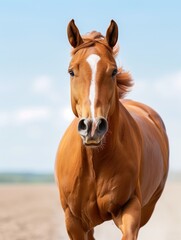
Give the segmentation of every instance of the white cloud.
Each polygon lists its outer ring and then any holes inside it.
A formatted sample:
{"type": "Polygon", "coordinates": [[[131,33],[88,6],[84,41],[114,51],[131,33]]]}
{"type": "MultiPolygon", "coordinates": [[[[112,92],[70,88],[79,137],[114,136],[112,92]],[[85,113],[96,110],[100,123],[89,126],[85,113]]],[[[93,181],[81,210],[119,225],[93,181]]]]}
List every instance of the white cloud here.
{"type": "Polygon", "coordinates": [[[32,87],[32,93],[40,96],[41,97],[46,97],[47,100],[51,102],[55,103],[59,101],[60,101],[60,97],[56,88],[54,85],[54,80],[50,77],[46,75],[42,75],[37,77],[36,77],[33,82],[32,87]]]}
{"type": "Polygon", "coordinates": [[[160,79],[156,80],[154,85],[155,89],[159,95],[160,94],[162,97],[167,98],[173,98],[180,97],[181,99],[181,71],[172,75],[170,75],[163,77],[160,79]]]}
{"type": "Polygon", "coordinates": [[[27,124],[33,122],[38,122],[46,120],[50,117],[50,110],[46,107],[27,107],[29,108],[25,108],[9,111],[0,112],[0,126],[16,125],[21,124],[27,124]]]}
{"type": "Polygon", "coordinates": [[[140,99],[141,98],[146,100],[148,99],[152,101],[152,100],[156,100],[155,97],[157,97],[158,102],[162,99],[166,99],[170,101],[172,101],[178,98],[181,99],[181,71],[178,72],[170,75],[169,75],[154,79],[136,79],[135,82],[135,86],[134,86],[132,91],[130,94],[132,97],[140,99]]]}
{"type": "Polygon", "coordinates": [[[41,121],[46,119],[50,116],[50,112],[48,108],[46,107],[30,107],[32,108],[22,109],[18,110],[16,113],[15,118],[17,122],[23,123],[35,121],[41,121]]]}
{"type": "Polygon", "coordinates": [[[74,115],[72,111],[71,107],[64,107],[66,108],[62,109],[61,114],[63,116],[64,120],[65,120],[69,123],[73,120],[75,116],[74,115]]]}
{"type": "Polygon", "coordinates": [[[4,111],[2,112],[0,112],[0,126],[4,126],[8,124],[9,124],[9,113],[4,111]]]}
{"type": "Polygon", "coordinates": [[[51,90],[52,92],[52,79],[49,77],[45,75],[41,75],[43,76],[36,77],[33,83],[33,90],[35,93],[46,94],[50,92],[51,90]]]}
{"type": "Polygon", "coordinates": [[[28,107],[20,108],[15,110],[3,111],[0,112],[0,127],[16,126],[20,126],[24,125],[31,126],[31,124],[38,123],[42,123],[49,120],[49,124],[51,124],[58,127],[58,129],[63,131],[66,129],[60,129],[62,128],[66,128],[64,127],[69,125],[74,118],[75,117],[72,111],[71,107],[67,106],[67,107],[58,108],[57,106],[54,108],[52,108],[45,106],[38,107],[34,106],[30,106],[32,107],[28,107]]]}
{"type": "Polygon", "coordinates": [[[57,82],[51,77],[47,75],[41,75],[36,77],[35,77],[31,87],[31,93],[36,95],[41,98],[39,99],[44,99],[46,98],[51,105],[53,103],[54,105],[58,103],[59,104],[66,103],[69,99],[69,86],[67,82],[65,83],[61,83],[63,84],[61,87],[60,82],[60,81],[58,82],[57,80],[57,82]]]}

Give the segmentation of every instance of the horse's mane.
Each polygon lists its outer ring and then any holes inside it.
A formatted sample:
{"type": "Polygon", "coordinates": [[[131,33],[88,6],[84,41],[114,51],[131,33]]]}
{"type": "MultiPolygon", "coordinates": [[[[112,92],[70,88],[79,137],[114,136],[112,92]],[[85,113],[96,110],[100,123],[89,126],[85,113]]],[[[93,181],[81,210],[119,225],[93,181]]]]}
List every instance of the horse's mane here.
{"type": "MultiPolygon", "coordinates": [[[[82,44],[72,50],[71,55],[74,55],[78,50],[89,47],[93,46],[97,43],[103,44],[106,48],[110,51],[115,59],[119,52],[119,46],[117,43],[116,45],[113,49],[108,45],[106,40],[105,37],[99,32],[93,31],[89,33],[83,36],[82,35],[83,42],[82,44]]],[[[124,71],[122,67],[118,67],[118,72],[116,76],[118,90],[119,96],[120,98],[124,98],[124,97],[131,89],[133,85],[134,84],[131,76],[129,72],[125,71],[124,71]]]]}

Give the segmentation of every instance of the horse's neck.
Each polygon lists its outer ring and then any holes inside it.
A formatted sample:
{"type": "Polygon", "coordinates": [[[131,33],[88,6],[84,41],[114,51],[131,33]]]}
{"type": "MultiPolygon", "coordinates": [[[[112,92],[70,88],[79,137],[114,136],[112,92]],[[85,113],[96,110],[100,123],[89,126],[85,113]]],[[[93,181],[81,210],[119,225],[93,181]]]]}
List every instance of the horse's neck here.
{"type": "Polygon", "coordinates": [[[125,132],[128,127],[129,123],[129,117],[131,117],[125,108],[120,102],[118,98],[116,98],[115,107],[113,112],[110,117],[109,115],[108,122],[108,131],[103,141],[102,145],[98,148],[85,148],[87,149],[86,153],[89,158],[90,159],[101,158],[106,158],[109,153],[114,152],[115,148],[122,142],[120,141],[124,141],[124,136],[125,132]]]}
{"type": "Polygon", "coordinates": [[[108,138],[109,144],[115,146],[117,143],[117,141],[122,141],[122,139],[124,135],[124,133],[129,123],[129,117],[131,117],[124,106],[123,106],[118,97],[116,97],[115,103],[115,107],[113,112],[111,116],[109,117],[108,121],[109,125],[108,138]]]}

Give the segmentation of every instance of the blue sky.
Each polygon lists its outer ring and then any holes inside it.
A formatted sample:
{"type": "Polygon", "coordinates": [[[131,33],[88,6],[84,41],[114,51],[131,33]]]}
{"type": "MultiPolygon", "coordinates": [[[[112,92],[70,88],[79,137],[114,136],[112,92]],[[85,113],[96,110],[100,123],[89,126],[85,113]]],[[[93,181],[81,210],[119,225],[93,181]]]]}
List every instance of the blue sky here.
{"type": "Polygon", "coordinates": [[[135,84],[132,92],[127,97],[146,103],[156,109],[164,119],[168,130],[171,148],[171,170],[181,170],[180,150],[181,144],[181,49],[181,1],[140,1],[131,0],[125,1],[89,0],[46,1],[0,0],[0,97],[0,171],[23,171],[52,172],[54,167],[54,161],[58,144],[63,133],[71,118],[69,95],[69,78],[67,71],[70,58],[70,48],[66,34],[67,24],[73,17],[82,34],[95,30],[105,33],[111,19],[115,19],[119,27],[119,35],[120,53],[116,61],[132,74],[135,84]]]}

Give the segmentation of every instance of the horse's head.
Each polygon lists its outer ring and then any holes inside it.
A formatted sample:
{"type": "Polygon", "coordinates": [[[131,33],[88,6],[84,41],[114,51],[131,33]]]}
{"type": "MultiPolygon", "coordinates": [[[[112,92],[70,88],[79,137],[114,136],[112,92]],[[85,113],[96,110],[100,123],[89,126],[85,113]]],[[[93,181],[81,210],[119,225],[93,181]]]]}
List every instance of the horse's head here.
{"type": "Polygon", "coordinates": [[[113,48],[116,44],[118,37],[118,28],[116,23],[112,20],[110,25],[107,30],[105,38],[100,33],[94,32],[91,33],[85,37],[81,37],[80,33],[73,20],[69,24],[67,29],[69,41],[73,48],[72,55],[72,59],[69,66],[69,72],[71,79],[71,99],[72,109],[75,115],[79,118],[78,131],[82,138],[85,145],[90,146],[99,146],[108,129],[108,117],[113,113],[115,106],[115,97],[118,93],[117,88],[117,80],[116,76],[118,71],[113,52],[113,48]]]}

